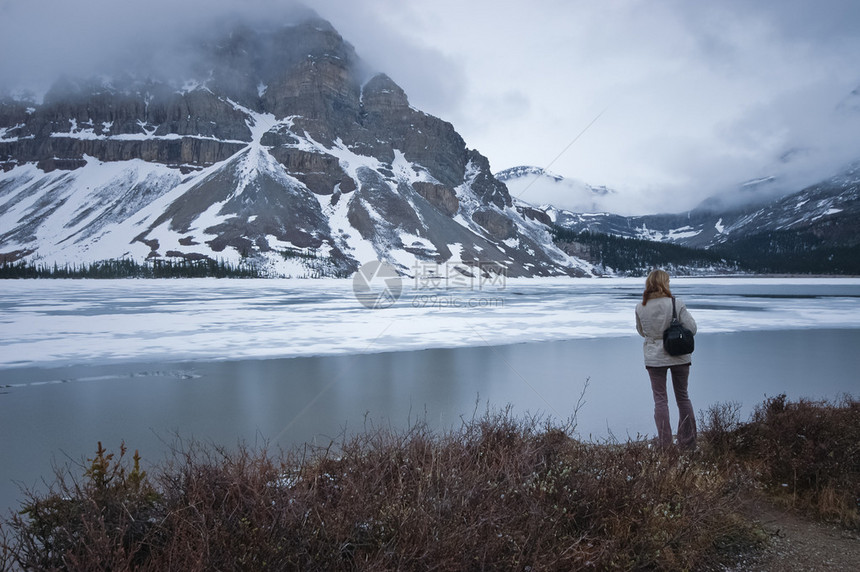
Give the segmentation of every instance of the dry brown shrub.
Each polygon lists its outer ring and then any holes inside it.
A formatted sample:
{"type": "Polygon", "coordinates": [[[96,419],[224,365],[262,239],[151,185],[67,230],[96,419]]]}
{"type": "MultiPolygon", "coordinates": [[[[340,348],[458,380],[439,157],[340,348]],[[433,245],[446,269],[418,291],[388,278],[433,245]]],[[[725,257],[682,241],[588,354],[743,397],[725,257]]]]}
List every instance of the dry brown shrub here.
{"type": "Polygon", "coordinates": [[[766,400],[755,409],[749,422],[740,424],[732,414],[736,409],[723,405],[712,407],[704,417],[703,452],[713,462],[738,465],[757,480],[778,501],[801,509],[825,519],[856,528],[860,527],[860,404],[856,398],[845,396],[833,402],[801,399],[793,403],[783,394],[766,400]]]}
{"type": "MultiPolygon", "coordinates": [[[[571,424],[560,426],[532,417],[517,419],[507,410],[468,420],[458,429],[435,435],[422,423],[400,432],[388,429],[367,431],[325,448],[307,447],[276,455],[240,446],[233,450],[190,444],[177,448],[172,458],[138,484],[151,493],[146,503],[130,503],[123,495],[99,497],[88,487],[59,487],[69,498],[68,511],[52,516],[54,531],[74,531],[72,543],[49,547],[39,514],[13,521],[4,542],[7,561],[28,569],[195,570],[337,570],[626,569],[688,570],[716,561],[719,546],[736,542],[747,530],[733,510],[739,482],[697,456],[659,453],[644,443],[586,443],[570,437],[571,424]],[[52,556],[52,566],[41,566],[36,559],[41,551],[52,556]],[[130,517],[107,520],[100,515],[119,513],[128,509],[130,517]],[[130,534],[142,517],[147,524],[143,530],[130,534]]],[[[59,502],[62,498],[53,493],[37,502],[59,502]]],[[[131,491],[121,479],[114,481],[118,491],[131,491]]]]}

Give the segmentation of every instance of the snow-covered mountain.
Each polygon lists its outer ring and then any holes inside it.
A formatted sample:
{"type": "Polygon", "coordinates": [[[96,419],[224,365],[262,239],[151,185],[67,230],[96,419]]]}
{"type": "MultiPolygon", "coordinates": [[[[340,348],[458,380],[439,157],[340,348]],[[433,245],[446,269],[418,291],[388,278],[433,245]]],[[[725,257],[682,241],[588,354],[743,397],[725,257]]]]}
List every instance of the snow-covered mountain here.
{"type": "Polygon", "coordinates": [[[586,213],[607,212],[612,211],[609,201],[616,193],[605,187],[594,187],[576,179],[563,177],[552,173],[542,168],[531,166],[518,166],[495,173],[496,178],[505,183],[512,197],[534,205],[551,205],[558,208],[574,212],[586,213]]]}
{"type": "MultiPolygon", "coordinates": [[[[814,238],[815,244],[852,246],[858,243],[858,168],[768,203],[738,208],[733,201],[712,200],[687,213],[628,217],[605,213],[618,194],[533,167],[517,167],[492,175],[487,159],[467,146],[451,124],[412,108],[403,90],[384,74],[371,75],[348,43],[326,21],[310,18],[300,23],[263,29],[236,24],[228,34],[199,39],[194,50],[182,54],[182,75],[160,78],[128,76],[59,80],[42,99],[0,98],[0,262],[79,264],[122,258],[138,261],[211,259],[253,264],[273,276],[349,275],[364,262],[383,259],[410,276],[444,262],[466,273],[505,271],[511,276],[593,275],[593,265],[553,244],[551,226],[666,242],[701,248],[735,244],[763,234],[786,232],[814,238]]],[[[767,195],[778,181],[761,180],[742,186],[737,195],[767,195]]]]}
{"type": "Polygon", "coordinates": [[[451,124],[412,108],[404,91],[383,73],[369,77],[353,49],[327,22],[313,18],[300,23],[264,30],[236,25],[227,36],[201,40],[183,77],[160,79],[127,77],[59,81],[40,102],[8,98],[0,102],[0,262],[83,263],[115,258],[189,260],[204,258],[251,262],[273,275],[347,275],[369,260],[385,260],[410,275],[421,265],[457,263],[464,272],[494,272],[504,266],[510,276],[579,275],[590,273],[590,265],[555,248],[546,226],[517,210],[505,185],[492,175],[487,159],[467,146],[451,124]]]}
{"type": "Polygon", "coordinates": [[[785,232],[813,236],[818,244],[830,246],[855,246],[860,244],[860,164],[855,164],[836,176],[765,204],[722,210],[716,209],[712,203],[706,202],[696,209],[685,213],[626,217],[607,213],[585,214],[548,207],[539,209],[551,223],[576,231],[589,231],[618,236],[674,243],[695,248],[709,248],[720,245],[728,245],[751,237],[768,233],[785,232]]]}

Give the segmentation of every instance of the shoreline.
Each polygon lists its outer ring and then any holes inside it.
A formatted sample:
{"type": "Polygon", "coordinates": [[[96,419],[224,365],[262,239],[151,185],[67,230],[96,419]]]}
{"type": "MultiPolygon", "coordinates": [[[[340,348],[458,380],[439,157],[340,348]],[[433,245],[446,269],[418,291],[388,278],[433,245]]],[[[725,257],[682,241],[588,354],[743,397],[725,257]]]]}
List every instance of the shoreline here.
{"type": "MultiPolygon", "coordinates": [[[[372,355],[398,354],[434,350],[466,350],[478,348],[503,348],[536,344],[559,343],[572,343],[590,340],[604,340],[643,339],[635,332],[623,335],[587,336],[553,339],[542,339],[504,342],[491,344],[479,342],[472,344],[440,345],[359,351],[337,351],[301,354],[228,357],[224,358],[184,356],[166,356],[162,359],[119,358],[70,360],[60,364],[58,360],[36,364],[12,365],[0,363],[0,376],[24,374],[25,381],[0,383],[0,390],[25,386],[67,383],[77,380],[62,376],[58,379],[50,379],[46,376],[38,375],[31,379],[25,375],[31,372],[46,372],[79,368],[96,370],[124,368],[146,371],[180,370],[193,368],[195,364],[221,364],[304,359],[345,358],[372,355]]],[[[699,339],[737,334],[761,334],[783,332],[860,332],[860,324],[856,327],[832,327],[760,328],[752,330],[733,330],[700,332],[695,336],[699,339]]],[[[101,376],[88,376],[88,381],[98,377],[108,379],[113,376],[109,373],[101,376]]],[[[147,377],[130,373],[119,377],[147,377]]]]}

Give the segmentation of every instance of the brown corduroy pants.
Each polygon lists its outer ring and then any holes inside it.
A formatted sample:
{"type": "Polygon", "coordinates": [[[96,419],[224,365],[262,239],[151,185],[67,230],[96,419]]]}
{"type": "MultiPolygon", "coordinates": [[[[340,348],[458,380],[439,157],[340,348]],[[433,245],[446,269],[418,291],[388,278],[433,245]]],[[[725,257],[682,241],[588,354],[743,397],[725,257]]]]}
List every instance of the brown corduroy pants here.
{"type": "Polygon", "coordinates": [[[666,449],[670,448],[673,443],[669,412],[667,389],[667,371],[671,369],[671,375],[675,398],[679,413],[679,420],[677,433],[678,445],[681,449],[689,450],[695,448],[697,433],[696,423],[692,404],[689,398],[687,389],[690,368],[690,364],[672,366],[656,367],[651,366],[645,367],[650,377],[655,407],[654,412],[654,417],[657,427],[658,442],[661,448],[666,449]]]}

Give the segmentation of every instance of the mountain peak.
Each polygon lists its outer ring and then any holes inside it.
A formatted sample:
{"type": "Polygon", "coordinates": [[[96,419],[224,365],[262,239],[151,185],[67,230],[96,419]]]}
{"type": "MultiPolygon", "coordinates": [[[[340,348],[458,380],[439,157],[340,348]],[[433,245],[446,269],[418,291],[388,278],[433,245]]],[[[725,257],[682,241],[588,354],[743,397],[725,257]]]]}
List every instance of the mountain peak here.
{"type": "Polygon", "coordinates": [[[561,182],[564,178],[558,175],[552,173],[543,168],[532,166],[515,166],[495,173],[496,178],[503,182],[531,175],[548,177],[557,181],[561,182]]]}
{"type": "Polygon", "coordinates": [[[290,26],[225,26],[223,34],[200,43],[169,80],[137,77],[119,89],[116,82],[67,80],[42,103],[3,102],[0,114],[0,257],[4,260],[48,261],[60,264],[129,257],[138,261],[219,259],[251,262],[273,275],[347,275],[372,258],[388,262],[405,274],[415,275],[423,265],[448,264],[469,276],[506,269],[510,276],[585,274],[590,267],[554,247],[544,226],[524,217],[514,208],[507,188],[491,174],[486,157],[469,149],[451,124],[412,108],[404,91],[388,75],[378,73],[365,82],[365,68],[352,47],[326,21],[308,19],[290,26]]]}
{"type": "Polygon", "coordinates": [[[362,88],[362,103],[366,111],[371,112],[375,112],[400,108],[409,107],[408,99],[405,92],[390,77],[383,73],[379,73],[371,78],[362,88]]]}
{"type": "Polygon", "coordinates": [[[536,205],[550,205],[573,212],[605,212],[609,210],[607,200],[615,194],[613,190],[603,187],[595,187],[578,180],[566,178],[550,172],[543,168],[532,166],[518,166],[495,173],[496,178],[505,183],[514,198],[536,205]]]}

